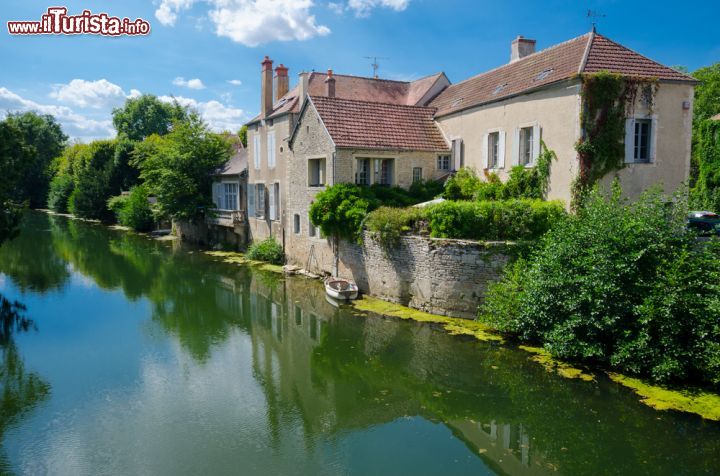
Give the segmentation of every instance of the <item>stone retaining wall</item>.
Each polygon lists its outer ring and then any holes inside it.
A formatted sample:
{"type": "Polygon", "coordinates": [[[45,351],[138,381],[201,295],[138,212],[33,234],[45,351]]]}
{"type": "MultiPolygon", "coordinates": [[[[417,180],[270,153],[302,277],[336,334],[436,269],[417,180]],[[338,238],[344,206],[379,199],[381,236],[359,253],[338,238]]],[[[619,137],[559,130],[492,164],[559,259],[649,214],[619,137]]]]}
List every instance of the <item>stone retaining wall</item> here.
{"type": "Polygon", "coordinates": [[[362,245],[345,242],[340,244],[339,276],[355,281],[363,292],[387,300],[432,313],[474,319],[489,283],[499,279],[503,268],[512,255],[514,244],[502,242],[480,242],[431,238],[418,236],[404,236],[397,246],[387,250],[366,231],[362,245]]]}

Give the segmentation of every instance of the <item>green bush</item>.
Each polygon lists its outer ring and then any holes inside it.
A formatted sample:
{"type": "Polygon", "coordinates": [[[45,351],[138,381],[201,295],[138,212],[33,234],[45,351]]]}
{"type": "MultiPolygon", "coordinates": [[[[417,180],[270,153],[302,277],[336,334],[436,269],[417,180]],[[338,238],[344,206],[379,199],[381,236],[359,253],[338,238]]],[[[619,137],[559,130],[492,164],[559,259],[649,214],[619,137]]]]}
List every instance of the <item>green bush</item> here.
{"type": "Polygon", "coordinates": [[[108,202],[108,208],[114,212],[118,221],[121,225],[129,227],[137,231],[148,231],[152,230],[154,223],[154,217],[152,209],[148,199],[149,195],[147,189],[143,184],[132,188],[129,195],[112,197],[108,202]]]}
{"type": "Polygon", "coordinates": [[[473,199],[482,182],[473,169],[469,168],[462,168],[446,181],[443,195],[446,200],[469,200],[473,199]]]}
{"type": "Polygon", "coordinates": [[[381,207],[368,214],[365,224],[366,229],[374,234],[378,241],[385,246],[392,246],[396,244],[402,234],[413,230],[417,225],[425,216],[425,209],[412,207],[406,208],[381,207]]]}
{"type": "Polygon", "coordinates": [[[432,200],[442,195],[444,190],[444,185],[442,182],[433,180],[420,180],[412,184],[408,190],[409,197],[413,200],[413,204],[420,203],[432,200]]]}
{"type": "Polygon", "coordinates": [[[485,201],[479,202],[461,201],[457,202],[447,201],[429,207],[426,213],[432,237],[484,240],[521,240],[536,239],[546,232],[566,215],[562,203],[557,201],[547,202],[539,200],[509,200],[505,201],[485,201]]]}
{"type": "Polygon", "coordinates": [[[263,261],[278,265],[282,265],[285,260],[284,252],[281,245],[272,237],[269,237],[259,243],[254,243],[249,247],[246,255],[248,259],[259,261],[263,261]]]}
{"type": "Polygon", "coordinates": [[[59,213],[68,213],[68,201],[74,188],[74,179],[68,174],[59,174],[53,178],[50,184],[48,199],[48,207],[52,210],[59,213]]]}
{"type": "Polygon", "coordinates": [[[520,262],[508,269],[503,280],[490,288],[479,314],[480,319],[502,330],[516,334],[522,339],[543,343],[546,349],[559,358],[596,364],[622,372],[650,377],[659,382],[687,381],[702,382],[720,386],[720,241],[699,244],[694,233],[685,229],[686,204],[678,198],[671,202],[657,191],[646,193],[638,202],[630,204],[621,198],[617,185],[609,198],[597,190],[589,194],[577,214],[560,221],[541,240],[526,262],[520,262]]]}

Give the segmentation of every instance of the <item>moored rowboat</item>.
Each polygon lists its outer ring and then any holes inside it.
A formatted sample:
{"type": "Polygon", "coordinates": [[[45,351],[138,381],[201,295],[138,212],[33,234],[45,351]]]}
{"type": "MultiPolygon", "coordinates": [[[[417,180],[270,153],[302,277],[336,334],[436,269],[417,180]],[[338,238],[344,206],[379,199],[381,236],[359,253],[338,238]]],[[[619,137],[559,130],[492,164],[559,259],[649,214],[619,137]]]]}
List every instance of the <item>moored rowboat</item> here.
{"type": "Polygon", "coordinates": [[[356,284],[345,279],[328,277],[324,282],[326,293],[332,298],[340,300],[352,300],[357,298],[358,294],[358,288],[356,284]]]}

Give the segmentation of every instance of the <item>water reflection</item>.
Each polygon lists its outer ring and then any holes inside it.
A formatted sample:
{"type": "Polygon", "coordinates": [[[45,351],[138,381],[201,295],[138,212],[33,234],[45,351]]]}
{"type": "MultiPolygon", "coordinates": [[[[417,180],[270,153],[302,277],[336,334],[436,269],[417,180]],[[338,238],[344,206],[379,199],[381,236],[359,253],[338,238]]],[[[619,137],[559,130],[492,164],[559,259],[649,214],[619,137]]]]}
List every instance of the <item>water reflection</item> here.
{"type": "MultiPolygon", "coordinates": [[[[32,215],[26,227],[50,231],[50,246],[16,248],[14,259],[0,258],[0,263],[22,262],[22,253],[46,253],[107,292],[121,292],[128,304],[112,304],[130,323],[115,332],[130,347],[125,357],[136,373],[121,384],[114,382],[113,358],[103,365],[108,381],[87,383],[90,397],[82,406],[68,402],[60,419],[40,427],[42,443],[26,442],[28,456],[12,455],[16,466],[31,474],[56,468],[63,473],[90,473],[101,468],[103,472],[192,474],[214,472],[337,474],[407,473],[420,474],[716,474],[716,455],[720,453],[720,426],[678,414],[660,413],[638,404],[635,396],[605,380],[592,384],[561,379],[528,362],[526,355],[508,348],[451,337],[428,326],[358,314],[329,305],[319,283],[249,271],[245,268],[211,262],[200,254],[137,236],[60,218],[32,215]],[[134,326],[129,315],[146,310],[134,326]]],[[[26,274],[4,263],[2,270],[20,289],[26,274]]],[[[63,295],[80,292],[66,283],[63,295]]],[[[66,313],[80,313],[80,308],[67,307],[66,313]]]]}

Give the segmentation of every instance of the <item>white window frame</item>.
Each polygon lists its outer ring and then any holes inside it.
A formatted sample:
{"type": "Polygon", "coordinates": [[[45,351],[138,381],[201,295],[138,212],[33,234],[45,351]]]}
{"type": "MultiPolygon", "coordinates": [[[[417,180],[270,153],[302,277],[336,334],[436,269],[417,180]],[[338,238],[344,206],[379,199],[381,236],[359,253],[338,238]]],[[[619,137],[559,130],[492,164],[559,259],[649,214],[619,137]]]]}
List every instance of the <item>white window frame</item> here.
{"type": "Polygon", "coordinates": [[[625,136],[625,163],[641,165],[652,164],[656,163],[658,128],[658,119],[657,115],[649,115],[637,114],[626,119],[625,136]],[[637,120],[646,120],[650,121],[650,132],[649,157],[647,161],[635,161],[634,154],[635,145],[634,134],[635,124],[637,120]]]}
{"type": "Polygon", "coordinates": [[[371,164],[371,171],[373,179],[373,184],[377,183],[378,184],[387,186],[391,187],[395,185],[396,181],[395,174],[395,167],[396,161],[394,157],[388,157],[384,158],[373,158],[371,164]],[[390,176],[386,184],[383,175],[383,163],[387,161],[391,161],[392,167],[390,170],[390,176]]]}
{"type": "Polygon", "coordinates": [[[487,170],[500,170],[505,168],[506,140],[506,132],[500,128],[487,129],[487,131],[483,137],[483,167],[487,170]],[[497,161],[495,165],[491,167],[490,162],[489,151],[490,135],[497,133],[498,135],[498,144],[497,161]]]}
{"type": "Polygon", "coordinates": [[[326,172],[327,166],[327,161],[325,156],[319,156],[317,157],[309,157],[307,163],[307,186],[310,188],[315,188],[324,187],[327,183],[327,176],[326,172]],[[312,183],[311,176],[311,163],[314,163],[315,161],[319,161],[319,167],[318,171],[319,179],[318,183],[312,183]]]}
{"type": "Polygon", "coordinates": [[[261,135],[257,132],[253,134],[253,146],[254,168],[257,170],[259,170],[261,166],[261,135]]]}
{"type": "Polygon", "coordinates": [[[355,184],[358,185],[368,186],[372,184],[372,159],[365,157],[355,157],[355,184]],[[360,164],[362,160],[365,163],[367,167],[365,171],[365,179],[364,183],[360,183],[360,164]]]}
{"type": "Polygon", "coordinates": [[[437,170],[444,171],[451,171],[451,154],[438,154],[436,161],[436,166],[437,170]]]}
{"type": "Polygon", "coordinates": [[[412,183],[419,183],[423,181],[423,167],[418,166],[414,166],[412,169],[412,183]],[[419,172],[419,174],[416,173],[419,172]]]}
{"type": "Polygon", "coordinates": [[[512,158],[513,166],[523,165],[527,168],[531,168],[535,166],[540,153],[540,145],[542,138],[542,129],[537,121],[528,123],[520,124],[514,129],[513,151],[512,158]],[[530,161],[526,164],[520,164],[520,129],[532,128],[533,134],[530,155],[530,161]]]}
{"type": "Polygon", "coordinates": [[[222,190],[221,188],[222,209],[227,210],[239,210],[240,186],[238,182],[234,181],[222,181],[221,184],[222,190]],[[234,203],[228,208],[228,198],[234,196],[234,203]],[[235,189],[234,192],[228,190],[228,186],[234,186],[235,189]]]}
{"type": "Polygon", "coordinates": [[[255,192],[255,217],[258,219],[265,219],[267,210],[266,198],[265,193],[266,187],[264,182],[257,182],[254,184],[255,192]]]}
{"type": "Polygon", "coordinates": [[[276,150],[275,131],[272,130],[267,132],[267,162],[268,168],[272,169],[276,167],[276,150]]]}

